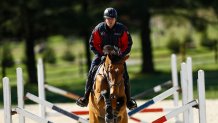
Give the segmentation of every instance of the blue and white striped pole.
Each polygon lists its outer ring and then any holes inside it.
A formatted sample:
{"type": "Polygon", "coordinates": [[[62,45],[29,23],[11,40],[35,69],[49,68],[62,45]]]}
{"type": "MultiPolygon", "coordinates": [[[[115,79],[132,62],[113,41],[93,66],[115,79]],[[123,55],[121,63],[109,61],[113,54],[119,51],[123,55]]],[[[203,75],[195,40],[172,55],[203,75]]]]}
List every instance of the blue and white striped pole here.
{"type": "Polygon", "coordinates": [[[131,116],[136,113],[139,112],[144,109],[155,103],[164,99],[168,97],[173,94],[174,94],[175,91],[179,90],[179,87],[173,87],[164,92],[158,95],[145,103],[140,106],[136,108],[131,111],[128,112],[128,115],[131,116]]]}

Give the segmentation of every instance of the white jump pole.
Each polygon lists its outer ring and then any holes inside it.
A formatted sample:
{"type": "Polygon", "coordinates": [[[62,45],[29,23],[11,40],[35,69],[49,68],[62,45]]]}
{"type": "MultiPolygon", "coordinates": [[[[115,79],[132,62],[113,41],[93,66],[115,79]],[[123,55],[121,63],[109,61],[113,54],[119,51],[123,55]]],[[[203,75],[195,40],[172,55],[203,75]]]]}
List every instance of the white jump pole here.
{"type": "Polygon", "coordinates": [[[199,111],[199,122],[202,123],[206,123],[206,108],[205,93],[205,77],[204,72],[203,70],[199,70],[198,73],[198,95],[199,111]]]}
{"type": "Polygon", "coordinates": [[[18,107],[14,109],[16,110],[15,111],[19,114],[23,114],[22,115],[31,119],[39,123],[52,123],[52,122],[42,118],[36,115],[25,110],[18,107]]]}
{"type": "MultiPolygon", "coordinates": [[[[193,99],[193,83],[192,68],[192,61],[191,57],[188,57],[186,62],[187,64],[187,78],[188,92],[187,99],[188,97],[188,102],[192,101],[193,99]]],[[[189,123],[193,123],[194,122],[193,117],[193,109],[191,108],[189,108],[188,113],[189,119],[189,123]]]]}
{"type": "MultiPolygon", "coordinates": [[[[171,73],[173,85],[173,87],[178,87],[178,80],[177,65],[177,59],[175,54],[172,54],[171,57],[171,73]]],[[[175,93],[174,91],[173,98],[175,108],[179,107],[178,106],[179,95],[177,91],[175,93]]],[[[177,115],[175,118],[176,121],[179,121],[179,117],[177,115]]]]}
{"type": "MultiPolygon", "coordinates": [[[[16,70],[17,80],[17,90],[18,102],[18,106],[20,109],[24,109],[24,93],[23,80],[23,76],[22,69],[21,68],[17,68],[16,70]]],[[[19,123],[25,123],[25,119],[23,115],[19,113],[19,123]]]]}
{"type": "MultiPolygon", "coordinates": [[[[37,68],[38,82],[38,91],[39,97],[41,100],[45,100],[45,95],[44,80],[44,76],[43,63],[42,59],[38,59],[37,68]]],[[[46,107],[43,105],[39,104],[39,108],[40,114],[42,118],[46,118],[46,112],[45,114],[46,110],[46,107]]]]}
{"type": "Polygon", "coordinates": [[[12,123],[11,108],[11,89],[9,83],[9,78],[5,77],[3,79],[3,88],[4,102],[4,123],[12,123]]]}
{"type": "MultiPolygon", "coordinates": [[[[188,97],[187,99],[188,94],[187,91],[188,93],[188,89],[187,85],[188,87],[187,82],[187,68],[186,63],[182,62],[184,63],[181,63],[181,70],[180,75],[181,73],[181,79],[182,93],[182,100],[183,106],[188,103],[188,97]]],[[[189,123],[188,120],[188,116],[189,118],[188,113],[188,111],[184,111],[183,114],[183,123],[189,123]]]]}

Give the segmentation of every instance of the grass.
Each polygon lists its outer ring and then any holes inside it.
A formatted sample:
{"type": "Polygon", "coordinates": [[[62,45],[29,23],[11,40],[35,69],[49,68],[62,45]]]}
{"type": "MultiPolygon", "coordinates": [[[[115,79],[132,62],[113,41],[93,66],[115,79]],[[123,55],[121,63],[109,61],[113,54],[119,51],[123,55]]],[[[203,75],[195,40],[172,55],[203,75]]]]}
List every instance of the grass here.
{"type": "MultiPolygon", "coordinates": [[[[82,95],[84,91],[85,82],[86,78],[86,65],[84,61],[84,55],[81,58],[80,54],[84,54],[84,48],[81,40],[77,40],[70,45],[71,50],[76,56],[76,61],[72,62],[66,62],[60,59],[67,45],[61,41],[55,40],[49,44],[54,48],[56,52],[58,61],[56,65],[45,64],[46,72],[46,81],[47,83],[63,89],[77,94],[82,95]]],[[[140,64],[137,64],[128,66],[128,70],[130,76],[132,95],[135,95],[158,84],[160,84],[171,79],[170,57],[171,53],[164,47],[154,47],[153,50],[154,62],[156,73],[152,74],[141,74],[140,72],[141,68],[140,64]]],[[[213,52],[203,48],[199,48],[195,49],[188,49],[186,56],[192,57],[193,67],[194,92],[194,96],[197,97],[197,90],[196,86],[197,72],[200,68],[201,69],[205,70],[206,84],[206,97],[209,99],[217,99],[218,89],[218,63],[215,63],[214,58],[214,54],[213,52]]],[[[20,62],[23,56],[23,51],[24,47],[23,43],[16,44],[12,43],[13,52],[17,64],[12,68],[7,68],[7,75],[10,79],[12,88],[11,90],[13,95],[12,98],[12,104],[15,105],[17,101],[16,91],[16,67],[22,67],[24,72],[24,80],[26,83],[27,76],[26,69],[24,65],[20,62]]],[[[141,55],[140,49],[141,47],[137,35],[133,35],[134,44],[132,50],[130,60],[139,60],[141,55]]],[[[74,102],[74,101],[58,95],[48,92],[46,94],[47,100],[55,103],[60,102],[74,102]]],[[[38,92],[37,85],[25,83],[25,92],[30,92],[37,95],[38,92]]],[[[182,61],[181,56],[177,56],[178,70],[180,70],[180,64],[182,61]]],[[[3,104],[3,93],[0,94],[0,108],[3,104]]],[[[154,96],[154,94],[145,97],[144,99],[148,99],[154,96]]],[[[2,83],[0,83],[0,88],[1,92],[2,92],[2,83]]],[[[30,101],[25,103],[31,103],[30,101]]],[[[63,38],[58,37],[59,39],[63,38]]],[[[39,55],[36,56],[39,57],[39,55]]]]}

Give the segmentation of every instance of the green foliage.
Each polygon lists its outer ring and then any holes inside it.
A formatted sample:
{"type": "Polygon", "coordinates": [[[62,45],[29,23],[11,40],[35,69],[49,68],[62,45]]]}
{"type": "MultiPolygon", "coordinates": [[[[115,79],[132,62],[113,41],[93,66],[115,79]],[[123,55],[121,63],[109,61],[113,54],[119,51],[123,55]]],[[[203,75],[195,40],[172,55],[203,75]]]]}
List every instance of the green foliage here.
{"type": "Polygon", "coordinates": [[[211,50],[213,50],[216,43],[216,40],[210,39],[208,38],[207,34],[203,34],[203,37],[200,43],[201,43],[201,46],[205,47],[211,50]]]}
{"type": "Polygon", "coordinates": [[[12,51],[9,43],[3,43],[2,55],[1,64],[6,67],[13,67],[15,63],[12,53],[12,51]]]}
{"type": "Polygon", "coordinates": [[[174,53],[178,54],[180,51],[180,46],[181,44],[179,40],[175,38],[171,38],[167,44],[167,48],[173,53],[174,53]]]}
{"type": "Polygon", "coordinates": [[[202,41],[201,39],[201,44],[202,46],[207,48],[211,50],[213,50],[213,49],[215,45],[216,40],[207,39],[203,39],[202,41]]]}
{"type": "Polygon", "coordinates": [[[43,52],[43,56],[44,62],[46,62],[52,64],[56,64],[56,60],[57,62],[55,52],[53,48],[52,50],[52,48],[48,46],[48,48],[47,46],[43,52]]]}
{"type": "Polygon", "coordinates": [[[69,48],[67,48],[67,49],[64,53],[62,57],[62,58],[64,61],[73,62],[75,59],[74,53],[73,55],[69,48]]]}

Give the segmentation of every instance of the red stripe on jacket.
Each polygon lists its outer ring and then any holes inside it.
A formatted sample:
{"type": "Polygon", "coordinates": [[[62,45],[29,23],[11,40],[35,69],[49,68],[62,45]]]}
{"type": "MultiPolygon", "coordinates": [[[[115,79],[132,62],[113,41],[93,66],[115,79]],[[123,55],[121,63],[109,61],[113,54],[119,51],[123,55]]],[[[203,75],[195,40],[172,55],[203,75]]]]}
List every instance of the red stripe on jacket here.
{"type": "Polygon", "coordinates": [[[94,48],[97,50],[98,54],[99,52],[102,56],[103,52],[101,46],[102,45],[102,41],[98,31],[95,31],[93,34],[93,44],[94,48]]]}
{"type": "Polygon", "coordinates": [[[128,35],[126,31],[125,31],[122,36],[120,41],[122,42],[118,43],[121,45],[119,47],[121,48],[121,52],[125,52],[125,51],[128,47],[128,43],[129,39],[128,41],[128,35]]]}

